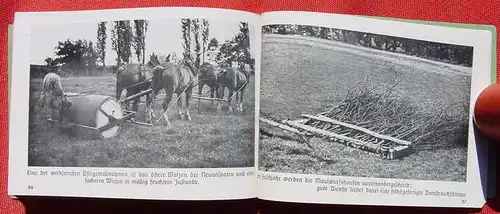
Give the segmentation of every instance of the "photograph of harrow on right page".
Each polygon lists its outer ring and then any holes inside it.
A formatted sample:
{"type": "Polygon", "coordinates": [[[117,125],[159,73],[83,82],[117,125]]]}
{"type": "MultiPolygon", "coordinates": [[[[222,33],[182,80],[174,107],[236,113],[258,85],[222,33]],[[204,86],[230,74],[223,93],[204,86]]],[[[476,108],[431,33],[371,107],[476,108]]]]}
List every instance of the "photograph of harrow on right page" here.
{"type": "Polygon", "coordinates": [[[491,83],[491,64],[492,32],[485,30],[475,30],[351,16],[298,12],[273,12],[263,14],[261,54],[260,100],[258,175],[259,198],[266,200],[308,203],[353,204],[411,206],[464,207],[482,207],[485,202],[485,191],[481,183],[478,155],[471,114],[475,100],[480,91],[491,83]]]}

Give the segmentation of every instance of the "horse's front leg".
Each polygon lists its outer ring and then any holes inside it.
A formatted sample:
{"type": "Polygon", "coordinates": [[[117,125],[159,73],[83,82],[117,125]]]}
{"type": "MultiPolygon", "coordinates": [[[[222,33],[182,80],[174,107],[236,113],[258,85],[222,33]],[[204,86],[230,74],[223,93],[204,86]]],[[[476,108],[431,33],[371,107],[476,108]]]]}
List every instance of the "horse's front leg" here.
{"type": "MultiPolygon", "coordinates": [[[[124,103],[126,107],[126,108],[130,109],[131,107],[131,100],[128,100],[124,102],[124,103]]],[[[126,99],[134,94],[130,93],[132,92],[127,90],[126,96],[125,100],[126,99]]],[[[132,106],[132,110],[135,111],[135,110],[132,106]]],[[[134,118],[131,118],[131,120],[134,120],[134,118]]]]}
{"type": "MultiPolygon", "coordinates": [[[[122,103],[121,100],[121,95],[124,89],[123,89],[119,86],[117,86],[116,89],[116,93],[115,97],[116,101],[120,103],[122,105],[127,107],[125,108],[129,108],[129,102],[126,102],[126,101],[122,103]]],[[[128,96],[128,91],[127,89],[127,95],[125,96],[128,96]]]]}
{"type": "Polygon", "coordinates": [[[162,106],[163,108],[163,115],[165,123],[168,129],[169,127],[170,129],[171,125],[170,121],[168,117],[168,112],[167,112],[169,104],[170,104],[173,94],[173,90],[170,91],[168,90],[167,89],[165,99],[162,106]]]}
{"type": "Polygon", "coordinates": [[[214,95],[216,88],[215,87],[217,86],[213,86],[211,87],[210,88],[210,97],[212,98],[211,103],[212,107],[214,104],[214,95]]]}
{"type": "Polygon", "coordinates": [[[150,100],[153,98],[151,98],[152,92],[149,93],[147,93],[146,96],[146,102],[149,102],[147,101],[152,102],[154,101],[150,100]]]}
{"type": "Polygon", "coordinates": [[[246,88],[242,88],[240,92],[239,101],[239,110],[242,111],[243,111],[243,105],[244,89],[246,88]]]}
{"type": "Polygon", "coordinates": [[[182,94],[177,94],[178,98],[177,98],[178,114],[179,119],[183,119],[182,104],[182,94]]]}
{"type": "Polygon", "coordinates": [[[240,92],[236,92],[235,100],[236,102],[236,109],[237,111],[241,111],[240,106],[240,92]]]}
{"type": "Polygon", "coordinates": [[[190,114],[189,110],[190,104],[190,100],[192,93],[192,89],[191,87],[184,93],[186,93],[185,98],[186,105],[185,106],[185,119],[189,121],[191,121],[192,120],[190,114]]]}
{"type": "Polygon", "coordinates": [[[121,94],[123,89],[117,85],[116,90],[116,96],[115,94],[116,101],[117,101],[119,102],[121,98],[121,94]]]}
{"type": "Polygon", "coordinates": [[[222,107],[222,102],[223,102],[222,100],[224,96],[224,91],[225,87],[224,86],[220,86],[220,88],[217,88],[216,91],[217,95],[216,93],[217,98],[222,99],[218,101],[217,110],[219,112],[221,111],[222,107]]]}
{"type": "MultiPolygon", "coordinates": [[[[201,97],[202,95],[202,90],[204,85],[203,83],[199,83],[198,86],[198,96],[201,97]]],[[[197,109],[199,110],[200,108],[200,99],[198,99],[197,109]]]]}
{"type": "Polygon", "coordinates": [[[156,97],[157,91],[153,90],[152,90],[151,94],[148,94],[146,104],[146,121],[147,123],[151,123],[151,122],[154,117],[154,100],[156,97]]]}
{"type": "Polygon", "coordinates": [[[228,96],[228,108],[229,112],[233,112],[232,105],[231,107],[231,102],[232,98],[231,97],[233,96],[234,92],[234,90],[230,89],[228,96]]]}

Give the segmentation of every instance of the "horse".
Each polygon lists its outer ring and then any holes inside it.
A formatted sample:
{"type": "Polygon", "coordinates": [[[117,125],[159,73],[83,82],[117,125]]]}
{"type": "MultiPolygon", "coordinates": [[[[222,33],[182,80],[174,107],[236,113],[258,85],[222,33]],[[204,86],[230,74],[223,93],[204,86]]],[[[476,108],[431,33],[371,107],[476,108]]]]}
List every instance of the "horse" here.
{"type": "MultiPolygon", "coordinates": [[[[199,69],[198,86],[198,95],[201,96],[204,85],[206,85],[210,87],[210,94],[211,98],[214,98],[214,94],[215,92],[218,88],[217,80],[220,73],[220,70],[210,63],[206,62],[205,61],[202,65],[201,64],[199,69]]],[[[197,107],[199,111],[200,105],[200,100],[198,100],[198,101],[197,107]]],[[[212,99],[211,103],[213,106],[214,102],[212,99]]]]}
{"type": "MultiPolygon", "coordinates": [[[[168,115],[168,109],[174,93],[176,94],[178,99],[185,93],[185,113],[184,118],[189,121],[191,121],[191,117],[189,111],[191,97],[195,79],[197,75],[196,69],[191,58],[184,53],[184,59],[177,63],[168,62],[158,66],[154,67],[153,71],[152,86],[152,93],[147,103],[147,108],[146,119],[148,123],[151,123],[152,118],[154,118],[154,108],[153,101],[160,90],[164,89],[166,93],[163,104],[162,103],[164,122],[167,127],[172,127],[168,115]]],[[[181,110],[182,104],[181,100],[178,100],[178,109],[179,118],[183,120],[182,108],[181,110]]]]}
{"type": "MultiPolygon", "coordinates": [[[[120,101],[121,95],[123,90],[126,89],[127,92],[126,97],[129,97],[136,94],[141,92],[150,88],[151,84],[152,75],[152,71],[154,67],[160,64],[157,56],[154,54],[150,56],[150,61],[145,65],[138,63],[129,63],[118,67],[116,73],[116,99],[120,101]]],[[[142,96],[139,96],[133,99],[133,111],[138,111],[138,105],[142,96]]],[[[125,102],[127,107],[130,107],[130,100],[125,102]]],[[[146,94],[148,100],[150,98],[150,94],[146,94]]]]}
{"type": "MultiPolygon", "coordinates": [[[[233,67],[225,67],[222,71],[218,78],[217,82],[220,88],[218,88],[217,93],[217,97],[221,99],[224,97],[225,90],[226,86],[229,90],[228,100],[229,110],[231,113],[233,110],[231,104],[232,97],[236,90],[236,110],[243,111],[243,107],[242,102],[244,96],[244,92],[249,81],[249,78],[247,77],[247,73],[237,68],[233,67]]],[[[220,111],[222,105],[220,100],[217,107],[218,111],[220,111]]]]}

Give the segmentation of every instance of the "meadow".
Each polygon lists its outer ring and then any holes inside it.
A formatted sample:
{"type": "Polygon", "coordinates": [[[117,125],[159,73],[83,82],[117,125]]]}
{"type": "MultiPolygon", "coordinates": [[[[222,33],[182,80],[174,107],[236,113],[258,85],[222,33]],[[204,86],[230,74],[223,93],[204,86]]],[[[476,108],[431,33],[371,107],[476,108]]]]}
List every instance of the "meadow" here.
{"type": "MultiPolygon", "coordinates": [[[[393,53],[388,53],[356,46],[312,38],[304,38],[300,36],[264,35],[262,46],[260,112],[281,119],[299,119],[301,114],[316,114],[328,110],[343,100],[351,87],[365,81],[378,88],[389,88],[394,86],[392,93],[429,115],[437,115],[445,108],[459,112],[469,109],[471,68],[435,62],[393,53]]],[[[326,140],[315,138],[309,139],[309,144],[315,147],[314,151],[292,135],[285,133],[280,133],[287,138],[261,136],[259,143],[259,169],[264,171],[326,175],[409,179],[465,182],[467,167],[467,138],[457,145],[435,146],[418,149],[408,156],[398,160],[384,160],[379,157],[326,140]]],[[[261,124],[260,128],[270,132],[277,133],[281,130],[261,124]]]]}
{"type": "MultiPolygon", "coordinates": [[[[47,120],[50,113],[48,109],[30,113],[29,136],[29,166],[99,167],[157,168],[214,168],[247,167],[254,166],[254,81],[252,75],[250,83],[247,87],[243,104],[243,112],[235,111],[231,113],[227,111],[227,102],[220,113],[216,111],[216,103],[212,106],[209,101],[201,101],[200,112],[196,108],[198,100],[192,98],[190,110],[192,121],[180,120],[177,114],[177,104],[168,113],[173,126],[169,129],[161,124],[151,127],[125,123],[117,137],[106,139],[93,139],[81,131],[77,136],[59,130],[53,123],[47,120]]],[[[87,77],[67,77],[61,79],[64,90],[70,92],[115,96],[115,77],[111,75],[87,77]]],[[[30,105],[34,105],[40,94],[41,79],[31,79],[30,105]]],[[[141,103],[136,120],[143,121],[145,103],[141,103]]],[[[155,113],[160,116],[163,111],[161,105],[163,99],[155,102],[155,113]]],[[[162,91],[156,98],[163,98],[166,92],[162,91]]],[[[198,87],[194,87],[193,94],[198,94],[198,87]]],[[[208,86],[204,86],[204,95],[208,90],[208,86]]],[[[234,98],[232,104],[234,109],[235,102],[234,98]]]]}

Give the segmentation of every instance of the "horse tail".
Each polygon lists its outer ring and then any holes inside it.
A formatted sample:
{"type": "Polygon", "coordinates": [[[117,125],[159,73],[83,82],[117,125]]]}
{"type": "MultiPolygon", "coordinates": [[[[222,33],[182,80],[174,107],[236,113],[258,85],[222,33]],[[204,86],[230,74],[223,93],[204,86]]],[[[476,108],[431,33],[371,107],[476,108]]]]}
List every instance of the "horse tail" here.
{"type": "Polygon", "coordinates": [[[240,73],[243,73],[243,75],[242,79],[244,79],[244,83],[243,83],[242,87],[246,87],[250,80],[249,77],[250,77],[249,72],[244,71],[240,73]]]}
{"type": "Polygon", "coordinates": [[[166,68],[164,66],[158,65],[153,68],[153,73],[151,79],[151,87],[154,91],[155,90],[157,86],[153,85],[156,83],[160,83],[162,79],[163,73],[166,68]]]}

